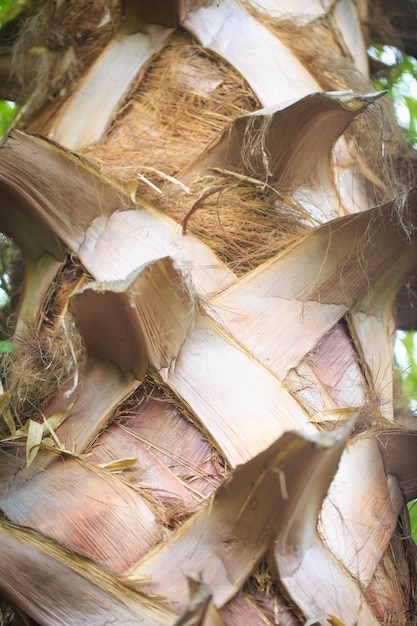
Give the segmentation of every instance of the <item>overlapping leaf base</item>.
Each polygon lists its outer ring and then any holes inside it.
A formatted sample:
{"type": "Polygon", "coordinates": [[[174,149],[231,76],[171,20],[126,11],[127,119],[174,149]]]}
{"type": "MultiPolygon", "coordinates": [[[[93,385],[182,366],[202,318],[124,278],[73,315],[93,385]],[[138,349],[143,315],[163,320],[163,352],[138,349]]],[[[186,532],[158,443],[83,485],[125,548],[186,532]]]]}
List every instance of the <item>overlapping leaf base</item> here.
{"type": "Polygon", "coordinates": [[[177,14],[192,35],[155,26],[112,40],[52,123],[43,115],[34,124],[68,147],[80,150],[103,171],[48,139],[13,130],[0,149],[0,224],[24,252],[27,280],[16,329],[13,369],[5,370],[0,456],[0,591],[9,601],[40,624],[251,625],[310,623],[356,625],[414,623],[415,546],[408,538],[404,502],[417,496],[415,458],[417,434],[395,425],[392,356],[395,293],[416,273],[417,192],[412,189],[390,200],[387,181],[379,181],[378,193],[387,201],[375,207],[362,134],[353,134],[352,125],[375,115],[380,94],[323,92],[311,74],[254,11],[243,4],[227,0],[177,14]],[[88,102],[96,122],[92,127],[79,115],[89,86],[100,83],[108,68],[121,73],[120,90],[98,118],[96,98],[88,102]],[[241,51],[256,39],[256,72],[241,51]],[[37,404],[36,376],[46,384],[37,404]],[[192,37],[226,59],[219,61],[192,37]],[[129,86],[131,98],[119,108],[129,86]],[[140,70],[142,80],[130,83],[140,70]]]}

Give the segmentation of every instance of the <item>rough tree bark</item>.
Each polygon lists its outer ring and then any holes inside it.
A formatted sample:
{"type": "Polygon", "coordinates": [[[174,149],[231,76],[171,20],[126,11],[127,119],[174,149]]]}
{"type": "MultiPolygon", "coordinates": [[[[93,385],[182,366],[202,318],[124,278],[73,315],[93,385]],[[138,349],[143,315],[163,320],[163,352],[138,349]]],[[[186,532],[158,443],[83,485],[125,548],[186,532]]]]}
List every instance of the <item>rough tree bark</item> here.
{"type": "Polygon", "coordinates": [[[416,256],[417,195],[413,187],[411,159],[383,99],[370,87],[366,49],[369,8],[365,0],[330,2],[243,1],[124,3],[106,0],[94,2],[48,2],[23,25],[15,49],[15,71],[3,86],[4,94],[26,93],[27,105],[0,150],[0,226],[19,245],[25,259],[26,279],[15,327],[13,354],[4,356],[0,463],[0,593],[16,608],[18,619],[47,624],[305,624],[415,624],[415,547],[410,537],[405,502],[417,496],[416,432],[398,424],[393,373],[393,340],[398,316],[393,301],[400,292],[399,320],[411,319],[416,256]]]}

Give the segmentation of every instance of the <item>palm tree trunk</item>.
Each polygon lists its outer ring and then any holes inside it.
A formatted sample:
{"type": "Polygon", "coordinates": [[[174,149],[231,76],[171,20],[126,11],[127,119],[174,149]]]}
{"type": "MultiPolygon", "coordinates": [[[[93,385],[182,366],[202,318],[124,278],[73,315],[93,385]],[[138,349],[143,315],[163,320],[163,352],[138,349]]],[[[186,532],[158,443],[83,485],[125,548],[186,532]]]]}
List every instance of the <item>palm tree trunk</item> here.
{"type": "MultiPolygon", "coordinates": [[[[393,375],[394,299],[401,286],[415,274],[417,197],[390,163],[407,152],[380,94],[370,92],[364,35],[365,3],[343,2],[300,11],[293,3],[220,1],[202,4],[156,3],[151,9],[125,2],[122,15],[112,2],[114,31],[106,25],[107,3],[94,5],[100,46],[84,55],[85,71],[76,79],[71,63],[83,46],[68,24],[68,42],[47,85],[40,80],[21,116],[20,123],[42,136],[13,129],[0,150],[1,226],[20,246],[26,263],[26,283],[16,326],[14,353],[5,357],[0,482],[0,591],[8,601],[40,624],[202,624],[345,624],[414,623],[415,546],[409,538],[405,502],[417,496],[414,454],[417,434],[396,424],[393,375]]],[[[59,2],[46,7],[47,27],[60,18],[59,2]]],[[[22,34],[33,49],[37,31],[28,23],[22,34]]]]}

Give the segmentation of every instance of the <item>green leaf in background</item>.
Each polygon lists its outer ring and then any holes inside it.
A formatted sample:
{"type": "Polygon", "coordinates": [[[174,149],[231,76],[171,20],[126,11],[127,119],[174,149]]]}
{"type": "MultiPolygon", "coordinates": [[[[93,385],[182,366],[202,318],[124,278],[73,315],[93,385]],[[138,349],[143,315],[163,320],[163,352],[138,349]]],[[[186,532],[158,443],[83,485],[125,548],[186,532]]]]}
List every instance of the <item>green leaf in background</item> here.
{"type": "MultiPolygon", "coordinates": [[[[398,331],[396,335],[395,354],[395,364],[397,375],[400,381],[401,387],[401,395],[405,402],[405,408],[414,413],[417,421],[417,333],[412,331],[406,332],[402,331],[398,331]]],[[[408,503],[412,534],[417,544],[417,499],[408,503]]]]}
{"type": "Polygon", "coordinates": [[[401,385],[401,396],[404,400],[406,404],[406,408],[417,414],[417,337],[415,332],[411,331],[397,331],[395,350],[395,363],[396,369],[401,385]]]}
{"type": "Polygon", "coordinates": [[[410,517],[411,529],[414,540],[417,544],[417,500],[415,500],[408,503],[408,508],[410,517]]]}
{"type": "Polygon", "coordinates": [[[20,15],[28,6],[31,3],[26,0],[0,0],[0,28],[20,15]]]}
{"type": "Polygon", "coordinates": [[[9,353],[13,351],[13,346],[10,342],[6,341],[0,341],[0,354],[9,353]]]}
{"type": "Polygon", "coordinates": [[[5,134],[13,122],[19,110],[19,105],[15,102],[10,101],[0,100],[0,138],[5,134]]]}

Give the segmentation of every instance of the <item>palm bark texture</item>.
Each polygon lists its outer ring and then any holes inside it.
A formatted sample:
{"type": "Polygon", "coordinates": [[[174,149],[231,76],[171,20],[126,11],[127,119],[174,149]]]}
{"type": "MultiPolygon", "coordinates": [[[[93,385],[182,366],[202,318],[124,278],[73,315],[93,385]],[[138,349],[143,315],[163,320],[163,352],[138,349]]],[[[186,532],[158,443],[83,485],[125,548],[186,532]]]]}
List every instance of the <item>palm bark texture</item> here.
{"type": "Polygon", "coordinates": [[[374,93],[369,82],[365,35],[371,12],[365,0],[331,2],[216,0],[205,2],[47,2],[23,24],[14,55],[22,69],[8,78],[9,92],[28,94],[17,125],[0,147],[0,226],[22,250],[26,276],[14,329],[14,353],[4,356],[0,458],[0,593],[15,609],[15,623],[61,624],[220,625],[314,624],[355,625],[415,624],[416,549],[410,535],[405,502],[417,497],[416,431],[399,423],[393,369],[394,330],[414,304],[412,289],[417,263],[417,192],[413,188],[412,161],[381,93],[374,93]],[[402,292],[399,317],[394,304],[397,294],[402,292]]]}

